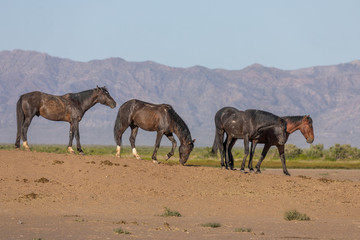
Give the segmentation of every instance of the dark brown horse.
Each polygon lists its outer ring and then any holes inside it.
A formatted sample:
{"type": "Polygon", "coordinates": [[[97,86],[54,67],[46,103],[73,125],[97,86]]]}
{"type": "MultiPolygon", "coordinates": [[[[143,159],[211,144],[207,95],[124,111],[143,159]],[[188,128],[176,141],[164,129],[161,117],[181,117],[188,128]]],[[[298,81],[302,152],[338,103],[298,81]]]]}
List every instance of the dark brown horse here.
{"type": "Polygon", "coordinates": [[[117,105],[105,87],[97,87],[97,88],[77,93],[70,93],[60,96],[56,96],[37,91],[28,93],[21,95],[17,103],[17,133],[15,145],[16,148],[20,148],[20,140],[22,137],[24,149],[29,149],[27,142],[27,132],[30,124],[34,116],[41,116],[49,120],[56,121],[65,121],[70,123],[68,151],[73,154],[72,143],[75,135],[77,142],[77,149],[82,155],[83,153],[81,148],[79,130],[79,123],[86,111],[97,103],[103,104],[113,108],[117,105]]]}
{"type": "Polygon", "coordinates": [[[176,145],[176,141],[174,138],[173,133],[175,133],[179,139],[181,143],[179,148],[180,162],[183,166],[185,164],[194,146],[195,139],[192,140],[190,132],[186,124],[169,104],[163,104],[157,105],[141,101],[136,99],[132,99],[124,103],[119,109],[114,128],[114,137],[117,144],[117,151],[116,156],[120,157],[121,146],[122,142],[122,136],[125,130],[130,126],[131,130],[131,134],[129,138],[133,154],[137,159],[141,159],[136,150],[135,144],[135,140],[139,127],[147,131],[156,131],[157,135],[155,144],[155,148],[152,156],[153,162],[158,163],[156,155],[163,135],[164,135],[172,142],[172,150],[166,155],[166,160],[173,156],[176,145]]]}
{"type": "Polygon", "coordinates": [[[214,118],[216,130],[212,152],[215,153],[219,147],[221,158],[221,166],[227,168],[233,169],[233,160],[231,150],[236,139],[244,139],[244,152],[245,154],[244,159],[245,161],[249,153],[249,141],[258,140],[265,130],[271,129],[280,143],[285,143],[286,139],[286,121],[271,113],[259,110],[254,110],[252,109],[244,111],[240,111],[232,107],[224,107],[217,112],[214,118]],[[224,133],[227,133],[227,138],[223,143],[224,133]],[[224,163],[224,157],[226,162],[226,166],[224,163]]]}
{"type": "MultiPolygon", "coordinates": [[[[282,163],[283,169],[284,174],[290,175],[286,168],[285,149],[284,144],[280,144],[277,140],[274,133],[272,129],[268,129],[262,133],[260,137],[256,140],[251,141],[251,148],[250,157],[248,165],[250,171],[254,171],[252,164],[253,155],[257,144],[260,143],[265,144],[259,161],[256,166],[257,170],[257,173],[261,173],[260,167],[262,162],[266,156],[267,153],[271,146],[276,146],[278,149],[279,155],[282,163]]],[[[290,134],[298,130],[299,130],[305,138],[307,143],[312,143],[314,140],[314,135],[312,121],[311,117],[307,115],[303,116],[286,116],[282,117],[287,123],[287,127],[286,134],[287,132],[286,141],[287,141],[290,134]]],[[[233,139],[230,145],[230,150],[231,150],[237,139],[233,139]]],[[[234,160],[230,151],[230,163],[232,165],[234,160]]],[[[245,161],[242,161],[242,170],[245,166],[245,161]]]]}
{"type": "MultiPolygon", "coordinates": [[[[303,116],[286,116],[282,117],[287,123],[287,136],[286,141],[291,133],[295,132],[295,131],[299,130],[305,138],[307,143],[312,143],[314,140],[314,135],[312,121],[311,117],[308,115],[303,116]]],[[[273,136],[273,132],[271,130],[267,130],[259,139],[251,143],[253,151],[255,152],[256,144],[263,143],[264,147],[262,151],[261,156],[256,166],[257,170],[257,173],[261,173],[260,167],[262,162],[265,158],[267,153],[271,146],[277,146],[278,150],[280,156],[281,162],[285,162],[285,148],[284,144],[280,144],[273,136]]],[[[249,169],[252,170],[252,158],[249,161],[249,169]]],[[[290,175],[285,168],[283,169],[285,174],[290,175]]],[[[250,154],[253,155],[253,153],[250,154]]]]}

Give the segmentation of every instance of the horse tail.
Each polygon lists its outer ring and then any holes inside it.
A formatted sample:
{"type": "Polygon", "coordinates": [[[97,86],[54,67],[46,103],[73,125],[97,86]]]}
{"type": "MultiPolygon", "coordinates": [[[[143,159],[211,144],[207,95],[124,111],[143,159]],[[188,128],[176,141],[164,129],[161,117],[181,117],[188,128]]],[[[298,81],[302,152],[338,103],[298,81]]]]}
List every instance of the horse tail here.
{"type": "Polygon", "coordinates": [[[114,137],[115,141],[118,146],[121,146],[121,139],[122,135],[126,129],[130,124],[130,118],[131,112],[133,112],[134,105],[136,101],[135,99],[128,101],[122,105],[120,107],[115,121],[114,128],[114,137]]]}
{"type": "Polygon", "coordinates": [[[21,147],[20,146],[20,141],[22,133],[22,127],[24,123],[25,117],[24,110],[23,112],[22,105],[22,95],[17,102],[16,108],[17,124],[17,132],[15,146],[17,148],[21,147]]]}
{"type": "Polygon", "coordinates": [[[120,136],[120,129],[121,121],[120,119],[121,108],[120,108],[117,115],[114,126],[114,139],[116,143],[116,144],[120,146],[122,144],[119,142],[120,136]]]}
{"type": "Polygon", "coordinates": [[[216,130],[215,132],[215,136],[212,148],[211,153],[212,154],[216,155],[217,153],[219,141],[216,130]]]}

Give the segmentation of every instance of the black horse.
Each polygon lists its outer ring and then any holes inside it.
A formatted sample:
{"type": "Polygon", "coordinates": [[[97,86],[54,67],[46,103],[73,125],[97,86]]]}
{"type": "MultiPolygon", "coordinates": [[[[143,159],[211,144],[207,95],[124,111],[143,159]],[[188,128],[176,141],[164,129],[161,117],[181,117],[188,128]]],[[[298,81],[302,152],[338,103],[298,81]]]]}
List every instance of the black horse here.
{"type": "Polygon", "coordinates": [[[165,135],[172,143],[172,149],[166,156],[166,160],[173,156],[176,145],[176,141],[174,138],[173,133],[175,133],[179,139],[181,143],[179,148],[180,162],[183,166],[185,164],[194,146],[195,139],[192,140],[190,132],[186,124],[169,104],[162,104],[158,105],[145,102],[136,99],[132,99],[124,103],[119,109],[114,128],[114,136],[117,147],[116,157],[120,157],[120,153],[122,141],[122,136],[125,130],[130,126],[131,130],[131,134],[129,138],[133,154],[137,159],[141,159],[136,150],[135,144],[135,140],[139,127],[147,131],[156,131],[157,135],[155,144],[155,148],[152,156],[153,162],[158,163],[156,156],[162,136],[165,135]]]}
{"type": "MultiPolygon", "coordinates": [[[[240,111],[232,107],[224,107],[217,112],[214,118],[216,127],[215,136],[212,152],[215,153],[218,148],[220,150],[221,160],[221,166],[232,169],[234,165],[231,150],[237,138],[238,139],[244,139],[244,151],[245,155],[243,161],[244,162],[249,154],[249,146],[249,141],[257,140],[262,136],[264,131],[271,130],[273,131],[279,143],[285,143],[286,139],[286,121],[283,119],[271,113],[264,111],[251,109],[244,111],[240,111]],[[227,133],[227,137],[224,143],[223,141],[224,133],[227,133]],[[224,157],[226,162],[226,166],[224,163],[224,157]]],[[[243,164],[240,170],[244,170],[243,164]]],[[[254,153],[251,150],[250,153],[254,153]]],[[[252,158],[251,154],[250,158],[252,158]]]]}
{"type": "Polygon", "coordinates": [[[34,116],[41,116],[49,120],[56,121],[65,121],[70,123],[68,151],[73,154],[72,143],[75,135],[77,142],[77,149],[82,155],[83,153],[81,148],[79,130],[79,123],[86,111],[97,103],[101,103],[115,109],[116,103],[109,93],[106,87],[97,87],[97,88],[77,93],[70,93],[60,96],[56,96],[37,91],[28,93],[21,95],[17,103],[17,132],[15,146],[16,148],[20,148],[20,140],[22,137],[23,143],[23,147],[28,150],[29,148],[27,141],[27,132],[30,124],[34,116]]]}

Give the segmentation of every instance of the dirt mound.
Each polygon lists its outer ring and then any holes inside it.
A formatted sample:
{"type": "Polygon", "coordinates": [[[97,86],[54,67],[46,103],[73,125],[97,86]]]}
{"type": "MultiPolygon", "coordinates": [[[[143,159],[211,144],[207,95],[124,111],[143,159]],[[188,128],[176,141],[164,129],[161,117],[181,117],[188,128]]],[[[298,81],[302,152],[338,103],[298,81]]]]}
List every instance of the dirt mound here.
{"type": "Polygon", "coordinates": [[[288,170],[294,175],[290,177],[281,175],[281,170],[267,170],[260,174],[244,174],[239,171],[229,171],[212,168],[161,164],[157,165],[149,161],[130,159],[120,159],[110,156],[86,156],[29,152],[17,150],[11,151],[0,150],[0,223],[0,234],[3,239],[114,239],[125,238],[148,239],[229,239],[250,238],[261,239],[296,238],[319,239],[356,239],[360,234],[360,189],[359,170],[288,170]],[[285,212],[294,209],[310,217],[310,221],[285,221],[284,216],[285,212]],[[169,210],[180,213],[181,217],[166,217],[163,213],[169,210]],[[221,225],[215,228],[211,223],[221,225]]]}

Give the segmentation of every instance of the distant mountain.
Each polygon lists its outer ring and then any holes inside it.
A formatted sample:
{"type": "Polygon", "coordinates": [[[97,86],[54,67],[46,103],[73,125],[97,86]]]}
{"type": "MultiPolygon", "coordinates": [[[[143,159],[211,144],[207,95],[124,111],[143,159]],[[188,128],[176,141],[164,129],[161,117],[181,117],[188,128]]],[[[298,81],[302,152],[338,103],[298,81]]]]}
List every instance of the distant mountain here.
{"type": "MultiPolygon", "coordinates": [[[[175,68],[151,62],[128,62],[120,58],[79,62],[50,56],[44,53],[29,51],[15,50],[13,51],[0,51],[0,143],[14,143],[16,128],[15,110],[16,102],[21,94],[36,90],[58,95],[70,92],[77,92],[105,85],[118,104],[115,110],[99,104],[87,112],[80,124],[81,143],[86,144],[98,144],[115,145],[112,131],[118,107],[127,100],[134,98],[155,103],[170,103],[187,124],[198,146],[211,146],[214,135],[214,115],[222,106],[233,106],[239,109],[247,109],[252,108],[266,110],[280,116],[287,115],[309,115],[313,118],[315,133],[315,144],[321,143],[330,146],[336,143],[360,146],[360,60],[348,63],[330,66],[322,66],[286,71],[255,64],[241,70],[232,71],[221,69],[210,69],[199,66],[187,68],[175,68]]],[[[69,124],[62,122],[51,122],[40,117],[33,120],[29,130],[29,143],[52,143],[67,144],[68,138],[69,124]]],[[[137,145],[154,145],[155,134],[139,131],[137,145]]],[[[288,142],[304,147],[308,146],[300,133],[292,134],[288,142]]],[[[169,145],[168,139],[164,138],[162,144],[169,145]]],[[[123,142],[128,145],[128,137],[125,136],[123,142]]]]}

